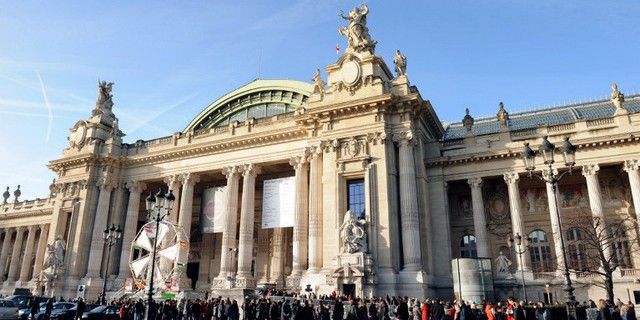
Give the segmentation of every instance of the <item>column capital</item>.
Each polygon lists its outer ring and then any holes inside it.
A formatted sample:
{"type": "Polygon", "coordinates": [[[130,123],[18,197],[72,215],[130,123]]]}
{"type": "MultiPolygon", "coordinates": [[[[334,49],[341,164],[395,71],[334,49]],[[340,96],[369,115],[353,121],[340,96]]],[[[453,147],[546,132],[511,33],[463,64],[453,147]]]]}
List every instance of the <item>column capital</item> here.
{"type": "Polygon", "coordinates": [[[517,184],[517,183],[519,179],[519,174],[516,172],[506,172],[508,173],[504,173],[503,177],[504,177],[505,182],[510,185],[513,184],[517,184]]]}
{"type": "Polygon", "coordinates": [[[97,183],[96,183],[100,190],[103,191],[111,191],[115,188],[116,184],[114,180],[111,177],[107,176],[103,176],[98,178],[97,183]]]}
{"type": "Polygon", "coordinates": [[[316,159],[322,155],[323,151],[323,149],[321,145],[316,145],[318,146],[312,146],[309,148],[308,149],[309,159],[316,159]]]}
{"type": "Polygon", "coordinates": [[[260,167],[252,163],[248,163],[250,164],[244,164],[242,168],[242,174],[245,178],[246,177],[250,175],[254,177],[255,178],[261,171],[260,167]]]}
{"type": "Polygon", "coordinates": [[[294,167],[295,170],[301,169],[302,168],[306,165],[307,161],[307,157],[305,156],[293,156],[295,157],[291,157],[289,161],[289,164],[294,167]]]}
{"type": "Polygon", "coordinates": [[[34,231],[38,225],[28,225],[27,228],[29,232],[29,233],[34,232],[34,231]]]}
{"type": "Polygon", "coordinates": [[[23,231],[27,230],[26,226],[17,226],[19,227],[14,227],[17,233],[23,232],[23,231]]]}
{"type": "Polygon", "coordinates": [[[398,143],[399,145],[403,145],[405,146],[411,144],[414,140],[414,135],[412,131],[408,130],[409,131],[397,132],[399,133],[394,133],[392,138],[394,142],[398,143]]]}
{"type": "Polygon", "coordinates": [[[179,181],[184,185],[194,185],[200,181],[200,176],[197,174],[189,172],[187,172],[179,175],[179,181]]]}
{"type": "Polygon", "coordinates": [[[582,167],[582,175],[586,177],[593,176],[597,175],[597,173],[600,169],[599,165],[597,164],[587,164],[582,167]]]}
{"type": "Polygon", "coordinates": [[[239,175],[241,173],[242,169],[240,166],[227,166],[222,168],[222,173],[225,175],[227,179],[231,178],[231,177],[239,175]]]}
{"type": "Polygon", "coordinates": [[[147,186],[146,183],[141,182],[133,180],[132,180],[125,183],[125,187],[131,192],[136,192],[140,193],[145,190],[147,186]]]}
{"type": "Polygon", "coordinates": [[[179,187],[182,183],[182,174],[171,174],[169,175],[168,175],[163,178],[163,182],[168,185],[168,187],[172,189],[175,188],[179,187]]]}
{"type": "Polygon", "coordinates": [[[624,164],[623,165],[623,169],[628,172],[633,171],[638,171],[640,168],[640,163],[639,161],[634,159],[635,160],[625,160],[624,164]]]}
{"type": "Polygon", "coordinates": [[[479,188],[482,186],[482,182],[483,182],[481,177],[472,177],[474,178],[469,178],[467,181],[469,185],[473,188],[479,188]]]}
{"type": "Polygon", "coordinates": [[[40,226],[39,224],[40,231],[43,232],[48,231],[49,227],[49,224],[41,224],[40,226]]]}

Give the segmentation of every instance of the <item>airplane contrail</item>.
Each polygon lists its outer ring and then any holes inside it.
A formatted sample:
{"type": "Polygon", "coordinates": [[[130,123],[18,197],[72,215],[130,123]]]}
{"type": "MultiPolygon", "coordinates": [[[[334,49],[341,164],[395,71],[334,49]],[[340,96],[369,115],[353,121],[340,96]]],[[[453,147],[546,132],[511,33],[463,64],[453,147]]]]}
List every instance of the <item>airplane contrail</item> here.
{"type": "Polygon", "coordinates": [[[45,142],[49,142],[50,135],[52,127],[53,118],[53,114],[51,106],[49,102],[44,83],[40,74],[36,69],[36,73],[38,77],[43,96],[45,104],[47,108],[48,112],[48,124],[45,142]]]}

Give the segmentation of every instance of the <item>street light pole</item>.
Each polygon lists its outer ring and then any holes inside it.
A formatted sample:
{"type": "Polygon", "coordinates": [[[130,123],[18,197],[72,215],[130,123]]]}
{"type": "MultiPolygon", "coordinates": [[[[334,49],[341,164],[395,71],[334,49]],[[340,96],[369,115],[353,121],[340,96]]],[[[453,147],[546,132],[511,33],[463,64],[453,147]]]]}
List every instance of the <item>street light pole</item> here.
{"type": "Polygon", "coordinates": [[[168,216],[173,206],[175,199],[171,189],[166,195],[163,194],[161,188],[155,196],[151,192],[146,199],[146,207],[149,219],[154,220],[155,224],[155,229],[151,256],[151,260],[149,261],[150,271],[147,296],[147,303],[145,313],[145,320],[151,320],[152,316],[151,308],[154,303],[153,295],[154,293],[154,283],[155,263],[157,252],[157,240],[159,231],[160,223],[166,216],[168,216]]]}
{"type": "MultiPolygon", "coordinates": [[[[562,147],[559,149],[569,170],[559,174],[554,169],[554,154],[557,149],[545,136],[542,143],[539,148],[539,153],[543,156],[544,164],[548,167],[544,169],[544,174],[536,176],[552,186],[553,198],[549,201],[554,201],[555,207],[555,213],[558,226],[558,230],[560,237],[560,245],[564,262],[562,267],[563,271],[565,284],[563,289],[565,292],[565,298],[568,320],[576,320],[576,302],[574,292],[567,262],[567,257],[559,208],[559,203],[557,195],[558,187],[558,183],[567,173],[572,174],[572,170],[575,165],[575,153],[577,148],[569,142],[569,137],[565,137],[562,147]]],[[[522,155],[525,166],[531,177],[535,169],[535,160],[536,152],[529,147],[529,143],[525,143],[522,155]]]]}
{"type": "Polygon", "coordinates": [[[520,265],[519,266],[521,274],[522,282],[522,288],[524,300],[526,302],[528,302],[525,279],[524,274],[524,269],[522,265],[523,257],[522,259],[522,254],[528,251],[529,246],[529,242],[528,238],[525,238],[525,243],[523,243],[523,237],[517,232],[515,238],[509,236],[508,243],[509,248],[514,247],[514,251],[518,254],[519,260],[520,265]],[[514,245],[515,242],[515,247],[514,245]]]}
{"type": "Polygon", "coordinates": [[[101,296],[101,304],[106,306],[106,290],[109,273],[110,258],[111,254],[111,249],[120,239],[122,234],[122,230],[119,225],[117,226],[113,224],[110,228],[105,229],[103,232],[103,238],[108,248],[107,262],[104,268],[103,285],[101,296]]]}

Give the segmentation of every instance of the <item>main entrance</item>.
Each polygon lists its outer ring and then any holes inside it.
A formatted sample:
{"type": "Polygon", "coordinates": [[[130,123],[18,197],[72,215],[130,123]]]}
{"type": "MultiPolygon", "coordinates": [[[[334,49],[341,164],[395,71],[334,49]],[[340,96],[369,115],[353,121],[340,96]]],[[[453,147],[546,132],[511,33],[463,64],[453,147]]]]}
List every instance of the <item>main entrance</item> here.
{"type": "Polygon", "coordinates": [[[356,285],[354,284],[343,284],[342,287],[343,295],[347,296],[356,297],[355,291],[356,289],[356,285]]]}

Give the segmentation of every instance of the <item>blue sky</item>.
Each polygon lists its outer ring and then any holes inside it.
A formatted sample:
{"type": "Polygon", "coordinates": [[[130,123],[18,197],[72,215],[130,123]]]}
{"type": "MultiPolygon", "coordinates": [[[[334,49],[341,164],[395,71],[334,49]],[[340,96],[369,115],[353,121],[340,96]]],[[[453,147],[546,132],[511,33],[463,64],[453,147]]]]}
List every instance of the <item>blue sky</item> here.
{"type": "MultiPolygon", "coordinates": [[[[315,69],[336,62],[335,45],[345,48],[345,39],[335,30],[344,23],[338,16],[339,10],[347,11],[360,2],[330,0],[272,1],[37,1],[0,0],[0,187],[22,185],[24,198],[46,197],[53,174],[45,166],[48,161],[59,157],[67,144],[68,129],[78,120],[88,118],[95,99],[98,79],[114,81],[114,108],[127,142],[163,136],[179,131],[204,107],[219,96],[256,78],[283,78],[310,81],[315,69]]],[[[467,106],[475,117],[495,114],[499,100],[511,112],[608,96],[610,83],[615,80],[623,92],[629,94],[640,90],[640,1],[517,1],[370,1],[369,26],[372,37],[378,41],[377,53],[391,65],[394,50],[399,49],[408,57],[408,76],[424,97],[431,100],[442,121],[460,121],[467,106]]]]}

